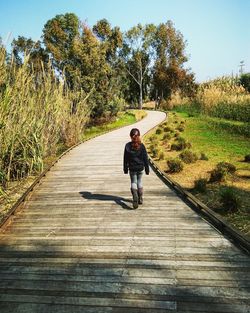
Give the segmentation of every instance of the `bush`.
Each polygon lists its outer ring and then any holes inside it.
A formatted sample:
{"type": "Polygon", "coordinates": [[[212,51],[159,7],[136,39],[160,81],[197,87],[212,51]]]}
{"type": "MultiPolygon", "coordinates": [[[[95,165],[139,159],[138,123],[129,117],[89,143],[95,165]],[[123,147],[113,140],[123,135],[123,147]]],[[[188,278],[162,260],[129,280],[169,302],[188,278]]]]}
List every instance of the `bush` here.
{"type": "Polygon", "coordinates": [[[173,143],[171,146],[171,150],[175,150],[178,151],[183,150],[187,148],[190,148],[191,146],[192,145],[188,142],[182,137],[179,137],[176,139],[176,143],[173,143]]]}
{"type": "Polygon", "coordinates": [[[249,154],[245,156],[244,161],[246,162],[250,162],[250,154],[249,154]]]}
{"type": "Polygon", "coordinates": [[[173,132],[173,128],[169,127],[171,126],[167,126],[165,127],[164,128],[164,132],[173,132]]]}
{"type": "Polygon", "coordinates": [[[234,173],[236,171],[236,167],[232,164],[227,162],[222,162],[218,163],[216,167],[219,169],[225,170],[227,174],[228,173],[234,173]]]}
{"type": "Polygon", "coordinates": [[[153,144],[153,145],[150,146],[150,152],[153,158],[157,157],[157,156],[159,152],[159,150],[157,146],[153,144]]]}
{"type": "Polygon", "coordinates": [[[166,139],[168,140],[172,138],[171,137],[170,133],[165,133],[163,136],[163,140],[167,140],[166,139]]]}
{"type": "Polygon", "coordinates": [[[183,125],[179,125],[177,128],[178,131],[183,132],[185,128],[183,125]]]}
{"type": "Polygon", "coordinates": [[[240,83],[249,93],[250,91],[250,73],[246,73],[241,75],[239,81],[240,79],[240,83]]]}
{"type": "Polygon", "coordinates": [[[209,182],[213,183],[214,182],[220,182],[224,180],[226,175],[226,171],[224,169],[220,169],[216,168],[211,171],[211,174],[209,182]]]}
{"type": "Polygon", "coordinates": [[[182,161],[176,158],[175,159],[171,159],[167,161],[167,166],[168,164],[169,170],[172,174],[173,173],[181,172],[183,169],[183,165],[182,161]]]}
{"type": "Polygon", "coordinates": [[[153,142],[157,140],[157,136],[154,134],[155,135],[151,135],[149,138],[150,142],[153,142]]]}
{"type": "Polygon", "coordinates": [[[158,128],[156,131],[157,136],[158,135],[162,133],[162,129],[158,128]]]}
{"type": "Polygon", "coordinates": [[[219,182],[224,180],[226,175],[229,173],[233,173],[236,171],[236,167],[234,165],[227,162],[221,162],[217,164],[215,169],[211,172],[210,182],[219,182]]]}
{"type": "Polygon", "coordinates": [[[199,192],[204,193],[202,192],[206,192],[207,188],[207,181],[208,183],[207,179],[203,178],[199,178],[201,179],[195,180],[194,185],[194,189],[199,192]]]}
{"type": "Polygon", "coordinates": [[[241,202],[235,191],[232,187],[224,187],[220,192],[220,200],[222,204],[222,205],[226,212],[231,213],[237,212],[240,208],[241,204],[241,202]]]}
{"type": "Polygon", "coordinates": [[[207,162],[208,158],[207,155],[203,152],[201,152],[200,160],[206,160],[207,162]]]}
{"type": "Polygon", "coordinates": [[[163,160],[164,158],[164,153],[165,152],[161,151],[159,153],[159,160],[163,160]]]}
{"type": "Polygon", "coordinates": [[[178,138],[179,136],[180,138],[180,133],[177,131],[174,135],[174,137],[178,138]]]}
{"type": "Polygon", "coordinates": [[[184,150],[179,156],[183,162],[187,163],[187,164],[196,162],[198,159],[198,158],[197,154],[196,154],[190,150],[184,150]]]}

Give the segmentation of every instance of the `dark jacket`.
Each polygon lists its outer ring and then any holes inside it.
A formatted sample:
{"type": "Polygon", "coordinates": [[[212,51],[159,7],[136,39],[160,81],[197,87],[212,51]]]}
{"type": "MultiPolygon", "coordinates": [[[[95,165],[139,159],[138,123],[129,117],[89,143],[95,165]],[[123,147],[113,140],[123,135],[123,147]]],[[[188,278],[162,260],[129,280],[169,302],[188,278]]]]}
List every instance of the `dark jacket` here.
{"type": "Polygon", "coordinates": [[[125,145],[124,154],[123,170],[126,175],[128,173],[128,169],[135,172],[144,170],[144,167],[147,175],[149,174],[149,168],[148,157],[146,149],[143,143],[141,143],[140,148],[136,150],[132,148],[132,144],[133,143],[129,142],[125,145]]]}

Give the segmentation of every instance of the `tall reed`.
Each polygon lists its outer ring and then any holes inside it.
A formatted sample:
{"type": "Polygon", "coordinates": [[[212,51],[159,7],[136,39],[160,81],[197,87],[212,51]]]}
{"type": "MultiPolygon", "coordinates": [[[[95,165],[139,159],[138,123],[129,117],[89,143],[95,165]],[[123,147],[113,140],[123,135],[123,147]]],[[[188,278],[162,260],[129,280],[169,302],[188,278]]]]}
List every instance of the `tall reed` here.
{"type": "Polygon", "coordinates": [[[66,88],[63,78],[59,79],[50,67],[38,74],[31,67],[28,61],[28,56],[26,57],[22,66],[18,66],[12,61],[7,65],[4,51],[0,51],[0,186],[5,187],[10,180],[14,180],[22,178],[35,171],[40,172],[43,168],[45,158],[58,153],[59,149],[71,146],[79,141],[89,114],[86,97],[83,91],[72,91],[66,88]],[[72,114],[72,103],[77,103],[76,110],[72,114]]]}
{"type": "Polygon", "coordinates": [[[249,122],[250,120],[250,95],[239,83],[238,78],[228,77],[222,77],[217,79],[216,79],[200,84],[195,98],[191,100],[186,98],[182,98],[178,93],[173,96],[169,105],[171,107],[175,107],[182,106],[186,108],[198,110],[202,113],[212,116],[234,120],[238,121],[249,122]]]}

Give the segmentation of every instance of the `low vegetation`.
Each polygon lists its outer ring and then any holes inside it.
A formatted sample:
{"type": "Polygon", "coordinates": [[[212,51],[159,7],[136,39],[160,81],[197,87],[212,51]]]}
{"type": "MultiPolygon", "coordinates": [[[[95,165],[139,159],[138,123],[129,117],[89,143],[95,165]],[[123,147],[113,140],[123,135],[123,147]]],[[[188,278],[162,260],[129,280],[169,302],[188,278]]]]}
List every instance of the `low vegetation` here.
{"type": "MultiPolygon", "coordinates": [[[[5,188],[0,188],[0,204],[1,208],[0,213],[0,221],[6,214],[11,207],[33,182],[40,173],[42,169],[45,169],[51,165],[57,158],[67,147],[62,145],[57,148],[57,153],[52,154],[48,157],[42,160],[43,166],[39,169],[34,168],[30,173],[21,179],[10,180],[5,186],[5,188]]],[[[125,112],[119,112],[116,118],[112,121],[96,126],[86,127],[84,131],[80,137],[80,141],[86,140],[116,128],[132,124],[146,116],[146,112],[137,110],[129,110],[125,112]]]]}
{"type": "Polygon", "coordinates": [[[250,130],[249,125],[243,123],[250,122],[250,94],[248,90],[248,85],[243,86],[242,82],[236,77],[222,77],[217,79],[216,79],[200,84],[195,95],[191,98],[181,96],[181,93],[176,92],[168,103],[169,108],[187,112],[191,115],[196,115],[199,113],[213,117],[224,119],[222,124],[222,120],[218,123],[214,119],[214,125],[226,127],[230,130],[230,125],[234,124],[234,128],[232,131],[235,133],[237,129],[242,134],[250,134],[250,130]],[[228,120],[235,121],[231,124],[228,120]],[[237,121],[242,123],[237,123],[237,121]]]}
{"type": "MultiPolygon", "coordinates": [[[[222,128],[215,128],[211,121],[210,117],[199,115],[192,116],[188,113],[182,112],[168,112],[168,121],[162,124],[163,133],[150,132],[144,139],[146,145],[153,159],[161,169],[164,172],[210,207],[223,216],[236,227],[249,236],[250,236],[250,185],[249,181],[250,173],[250,165],[248,160],[249,152],[249,139],[245,136],[241,135],[237,132],[231,134],[222,128]],[[159,154],[152,155],[149,147],[149,143],[164,154],[164,158],[160,157],[159,154]],[[184,125],[184,130],[180,133],[179,125],[184,125]]],[[[217,124],[221,120],[217,117],[217,124]]]]}

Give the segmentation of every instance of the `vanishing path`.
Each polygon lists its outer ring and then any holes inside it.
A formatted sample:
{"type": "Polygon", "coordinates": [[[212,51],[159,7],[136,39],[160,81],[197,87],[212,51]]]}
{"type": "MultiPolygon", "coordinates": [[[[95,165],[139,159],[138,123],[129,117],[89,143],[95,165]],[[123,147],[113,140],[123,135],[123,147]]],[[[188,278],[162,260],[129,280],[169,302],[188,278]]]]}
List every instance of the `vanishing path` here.
{"type": "MultiPolygon", "coordinates": [[[[152,171],[149,176],[144,176],[145,204],[136,210],[131,210],[129,176],[122,173],[123,146],[129,139],[129,131],[133,127],[129,126],[101,136],[82,144],[64,156],[45,178],[21,211],[16,213],[13,221],[0,236],[0,313],[89,313],[124,312],[128,313],[205,312],[250,312],[249,300],[250,296],[250,258],[245,255],[193,211],[162,183],[152,171]]],[[[142,133],[161,122],[165,116],[159,112],[148,112],[148,116],[136,124],[142,133]]]]}

